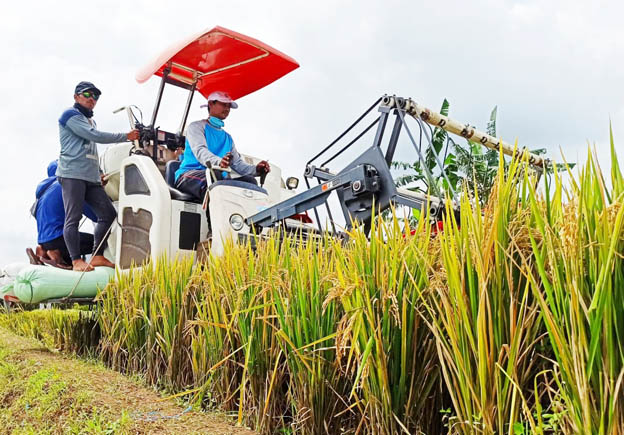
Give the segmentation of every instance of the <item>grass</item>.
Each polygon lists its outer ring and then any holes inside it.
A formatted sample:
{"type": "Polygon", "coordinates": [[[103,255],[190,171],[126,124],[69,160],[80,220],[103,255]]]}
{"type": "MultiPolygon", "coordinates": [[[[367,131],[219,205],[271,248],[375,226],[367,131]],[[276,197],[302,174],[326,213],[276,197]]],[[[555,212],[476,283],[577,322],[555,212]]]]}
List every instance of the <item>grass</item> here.
{"type": "MultiPolygon", "coordinates": [[[[105,368],[101,362],[66,356],[59,352],[49,350],[38,341],[17,336],[4,328],[0,328],[0,429],[0,433],[13,433],[124,434],[129,433],[250,434],[248,429],[235,427],[222,416],[205,414],[189,408],[187,404],[180,404],[159,396],[142,383],[105,368]]],[[[25,313],[13,313],[18,320],[25,313]]]]}
{"type": "Polygon", "coordinates": [[[0,423],[3,433],[24,434],[66,433],[71,434],[109,434],[123,432],[131,426],[127,412],[116,418],[105,410],[96,408],[93,404],[93,397],[87,392],[68,383],[56,367],[46,367],[29,360],[20,359],[16,351],[0,346],[0,414],[0,423]]]}

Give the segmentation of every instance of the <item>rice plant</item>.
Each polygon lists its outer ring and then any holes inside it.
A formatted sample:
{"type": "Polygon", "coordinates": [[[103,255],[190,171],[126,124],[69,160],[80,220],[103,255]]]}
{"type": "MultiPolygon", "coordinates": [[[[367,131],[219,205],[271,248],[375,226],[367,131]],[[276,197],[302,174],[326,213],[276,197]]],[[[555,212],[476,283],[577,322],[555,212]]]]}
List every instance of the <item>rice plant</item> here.
{"type": "MultiPolygon", "coordinates": [[[[624,433],[624,329],[624,213],[622,205],[624,182],[614,151],[610,187],[592,155],[567,190],[557,172],[539,185],[522,156],[499,164],[499,173],[485,206],[474,193],[464,189],[458,217],[448,204],[442,232],[432,233],[428,216],[422,216],[414,229],[402,227],[403,221],[373,219],[370,234],[357,227],[342,241],[325,236],[309,239],[277,232],[254,246],[228,244],[223,255],[195,265],[192,259],[160,260],[119,275],[99,296],[100,357],[122,372],[141,374],[149,382],[201,406],[219,408],[262,433],[517,433],[624,433]]],[[[82,322],[55,319],[47,321],[58,343],[86,342],[82,322]]],[[[14,325],[33,335],[40,333],[40,324],[32,320],[14,325]]],[[[0,324],[12,322],[0,315],[0,324]]]]}
{"type": "Polygon", "coordinates": [[[100,330],[96,314],[91,311],[76,309],[60,309],[55,308],[44,310],[16,310],[9,313],[0,311],[0,325],[22,336],[34,338],[40,341],[49,348],[77,355],[88,357],[95,356],[100,337],[100,330]]]}
{"type": "MultiPolygon", "coordinates": [[[[224,401],[228,403],[228,407],[237,411],[238,423],[249,423],[256,427],[268,431],[280,424],[285,405],[281,394],[271,397],[273,386],[271,379],[275,376],[281,381],[279,362],[280,349],[275,331],[275,313],[272,301],[272,291],[265,284],[265,277],[270,276],[278,264],[273,256],[254,253],[250,245],[233,246],[230,242],[224,255],[205,264],[202,273],[202,295],[198,302],[198,323],[209,328],[207,333],[196,335],[200,340],[202,335],[211,341],[215,335],[224,338],[224,345],[218,344],[216,353],[209,349],[202,351],[212,366],[218,365],[220,370],[231,373],[227,376],[220,375],[219,385],[222,389],[224,401]],[[213,355],[205,355],[209,351],[213,355]]],[[[194,357],[195,365],[199,366],[200,360],[194,357]]],[[[201,345],[195,345],[195,349],[199,349],[201,345]]]]}
{"type": "Polygon", "coordinates": [[[154,263],[145,264],[142,269],[134,269],[125,274],[119,273],[116,280],[110,284],[98,297],[102,305],[100,321],[102,332],[101,352],[104,360],[117,369],[133,373],[144,373],[148,381],[172,389],[183,387],[191,383],[190,370],[185,366],[189,360],[187,350],[190,344],[186,338],[185,330],[188,319],[194,317],[190,294],[187,285],[192,273],[192,259],[169,262],[165,257],[154,263]]]}
{"type": "Polygon", "coordinates": [[[453,433],[509,433],[529,422],[531,429],[536,430],[531,411],[526,404],[531,395],[539,360],[534,353],[542,331],[537,303],[533,297],[524,270],[533,268],[530,254],[529,229],[526,225],[529,209],[523,197],[523,178],[525,163],[519,157],[510,162],[505,172],[501,156],[498,175],[488,202],[483,210],[477,197],[473,199],[470,192],[465,191],[461,202],[460,221],[456,220],[453,212],[448,205],[443,230],[438,237],[440,248],[440,271],[432,282],[437,297],[428,299],[430,323],[437,340],[438,355],[443,368],[444,380],[453,404],[453,415],[449,422],[449,431],[453,433]]]}
{"type": "Polygon", "coordinates": [[[267,284],[273,293],[273,301],[278,321],[275,333],[280,338],[281,350],[288,368],[289,381],[288,392],[294,418],[291,427],[299,433],[336,433],[347,422],[351,420],[354,413],[350,410],[345,396],[349,386],[349,377],[343,377],[336,359],[336,331],[342,312],[339,302],[334,296],[336,292],[335,260],[340,251],[339,242],[326,236],[321,240],[309,241],[287,238],[278,245],[274,240],[265,244],[266,248],[259,255],[272,255],[279,266],[269,278],[267,284]]]}
{"type": "Polygon", "coordinates": [[[345,371],[355,373],[353,387],[348,397],[356,404],[363,418],[359,425],[368,433],[410,433],[441,430],[437,426],[440,419],[441,400],[439,385],[439,366],[435,352],[435,341],[421,315],[424,308],[423,300],[428,297],[429,276],[431,272],[431,260],[436,254],[432,245],[427,216],[422,220],[413,237],[409,237],[409,228],[401,229],[396,217],[388,224],[381,220],[374,222],[369,239],[362,231],[357,230],[351,233],[351,242],[344,247],[336,245],[336,287],[333,292],[340,300],[345,314],[338,331],[338,350],[345,371]]]}
{"type": "Polygon", "coordinates": [[[569,433],[600,434],[624,434],[624,391],[622,386],[624,375],[624,285],[623,238],[624,209],[622,205],[624,186],[611,134],[611,190],[607,185],[594,156],[589,152],[587,163],[576,178],[569,170],[572,181],[570,189],[566,191],[559,176],[554,177],[554,188],[545,185],[546,194],[542,200],[538,200],[534,191],[531,196],[532,218],[536,233],[530,237],[538,269],[530,275],[533,291],[539,303],[557,365],[553,369],[559,390],[565,429],[569,433]]]}

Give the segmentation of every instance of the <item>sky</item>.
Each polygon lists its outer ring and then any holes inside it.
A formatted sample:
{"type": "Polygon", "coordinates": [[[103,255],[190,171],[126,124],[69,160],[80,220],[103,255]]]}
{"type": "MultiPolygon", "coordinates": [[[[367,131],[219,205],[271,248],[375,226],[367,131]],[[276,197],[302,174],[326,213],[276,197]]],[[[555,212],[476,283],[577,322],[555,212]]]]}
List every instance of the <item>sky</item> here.
{"type": "MultiPolygon", "coordinates": [[[[4,144],[0,167],[0,265],[26,260],[25,248],[36,246],[36,223],[29,213],[37,183],[46,177],[47,164],[59,156],[58,116],[73,103],[73,89],[80,80],[93,81],[103,92],[94,114],[100,130],[114,132],[129,131],[127,117],[111,112],[124,105],[139,105],[147,122],[151,114],[159,81],[155,77],[140,85],[133,79],[137,71],[171,44],[216,24],[256,38],[295,58],[301,67],[263,89],[240,99],[239,106],[225,122],[241,152],[264,158],[281,167],[284,175],[302,176],[306,161],[341,133],[383,93],[412,98],[420,104],[437,110],[445,97],[451,104],[450,117],[484,129],[492,107],[498,106],[497,131],[504,140],[532,148],[547,147],[549,157],[560,161],[562,151],[568,161],[584,162],[589,145],[595,148],[603,167],[609,165],[609,122],[613,128],[616,145],[624,133],[624,3],[615,1],[430,1],[245,1],[111,1],[11,2],[3,6],[0,30],[0,53],[5,64],[0,73],[0,123],[4,144]]],[[[166,91],[158,122],[162,129],[177,131],[186,95],[175,89],[166,91]]],[[[202,98],[197,96],[188,120],[205,118],[202,98]]],[[[410,143],[401,143],[396,159],[416,160],[410,143]]]]}

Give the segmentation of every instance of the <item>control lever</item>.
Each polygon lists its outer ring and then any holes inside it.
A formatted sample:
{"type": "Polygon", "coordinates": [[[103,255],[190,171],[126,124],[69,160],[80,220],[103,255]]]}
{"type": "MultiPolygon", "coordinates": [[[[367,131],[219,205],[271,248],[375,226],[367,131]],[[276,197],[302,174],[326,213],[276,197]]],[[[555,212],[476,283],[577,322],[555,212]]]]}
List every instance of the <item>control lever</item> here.
{"type": "Polygon", "coordinates": [[[212,182],[217,181],[218,177],[216,176],[216,172],[222,172],[231,173],[231,168],[229,167],[212,166],[211,162],[206,162],[206,168],[207,180],[212,180],[212,182]]]}
{"type": "MultiPolygon", "coordinates": [[[[264,183],[265,183],[266,177],[268,173],[265,167],[265,169],[261,175],[260,176],[260,187],[263,187],[264,183]]],[[[268,159],[266,161],[268,164],[268,159]]]]}
{"type": "MultiPolygon", "coordinates": [[[[123,111],[127,111],[126,112],[130,126],[130,128],[135,129],[137,128],[138,121],[137,120],[135,125],[135,122],[136,118],[133,113],[132,110],[132,106],[123,106],[113,111],[113,115],[123,111]]],[[[139,139],[132,141],[134,145],[135,148],[139,148],[139,139]]]]}

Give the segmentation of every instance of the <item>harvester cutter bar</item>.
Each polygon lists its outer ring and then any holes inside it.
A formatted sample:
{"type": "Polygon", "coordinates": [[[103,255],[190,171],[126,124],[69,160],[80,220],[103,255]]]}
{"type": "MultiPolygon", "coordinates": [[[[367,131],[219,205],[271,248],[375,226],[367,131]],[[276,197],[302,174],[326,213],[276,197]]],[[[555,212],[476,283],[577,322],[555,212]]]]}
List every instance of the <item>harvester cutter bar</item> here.
{"type": "MultiPolygon", "coordinates": [[[[365,228],[369,226],[373,213],[373,208],[380,212],[388,208],[393,203],[415,208],[422,211],[431,202],[427,196],[415,194],[408,191],[398,191],[394,183],[384,156],[379,147],[373,146],[369,148],[338,174],[333,174],[323,168],[317,168],[311,165],[306,168],[305,178],[317,178],[321,184],[260,212],[246,219],[247,225],[264,227],[272,226],[284,219],[318,206],[327,201],[328,196],[336,190],[345,219],[347,228],[351,228],[353,221],[357,221],[364,224],[365,228]]],[[[439,207],[440,201],[436,201],[434,207],[439,207]]]]}
{"type": "MultiPolygon", "coordinates": [[[[318,206],[324,203],[331,192],[339,188],[350,185],[353,182],[362,178],[363,167],[356,167],[346,172],[330,178],[325,182],[290,198],[274,206],[264,210],[246,219],[246,223],[251,226],[260,226],[262,227],[271,226],[282,220],[294,215],[318,206]]],[[[319,175],[322,171],[317,172],[319,175]]]]}

